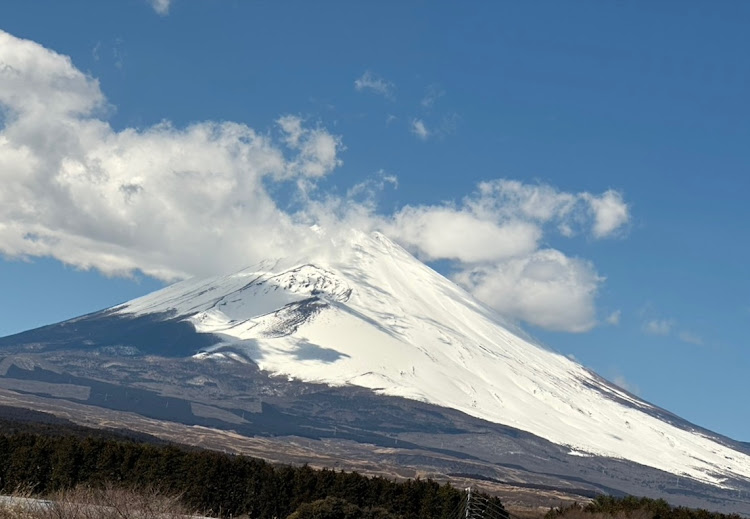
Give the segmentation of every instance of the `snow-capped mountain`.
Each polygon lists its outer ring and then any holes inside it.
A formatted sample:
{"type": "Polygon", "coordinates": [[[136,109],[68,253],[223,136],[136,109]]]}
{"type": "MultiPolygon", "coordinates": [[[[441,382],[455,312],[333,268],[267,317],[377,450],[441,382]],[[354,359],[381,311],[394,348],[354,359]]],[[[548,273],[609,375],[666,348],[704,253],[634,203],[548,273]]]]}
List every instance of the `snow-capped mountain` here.
{"type": "Polygon", "coordinates": [[[338,244],[335,254],[265,262],[232,275],[199,280],[187,280],[115,308],[109,313],[126,318],[149,317],[189,322],[200,334],[209,334],[218,340],[190,353],[194,360],[210,363],[253,363],[271,374],[302,382],[367,388],[379,394],[401,397],[453,409],[483,420],[528,432],[565,448],[569,455],[584,457],[601,456],[625,460],[715,486],[731,488],[735,480],[750,480],[750,456],[733,442],[693,426],[602,379],[574,361],[534,343],[477,300],[382,235],[354,233],[348,241],[338,244]]]}
{"type": "Polygon", "coordinates": [[[601,493],[664,497],[675,504],[750,515],[750,447],[685,421],[626,392],[564,356],[544,348],[481,303],[380,234],[352,233],[336,242],[321,235],[322,250],[261,263],[231,275],[184,281],[119,306],[0,339],[0,417],[16,408],[40,410],[86,426],[126,429],[174,441],[263,457],[268,460],[343,468],[391,477],[424,475],[444,480],[487,485],[504,498],[533,506],[557,506],[562,498],[580,500],[601,493]]]}

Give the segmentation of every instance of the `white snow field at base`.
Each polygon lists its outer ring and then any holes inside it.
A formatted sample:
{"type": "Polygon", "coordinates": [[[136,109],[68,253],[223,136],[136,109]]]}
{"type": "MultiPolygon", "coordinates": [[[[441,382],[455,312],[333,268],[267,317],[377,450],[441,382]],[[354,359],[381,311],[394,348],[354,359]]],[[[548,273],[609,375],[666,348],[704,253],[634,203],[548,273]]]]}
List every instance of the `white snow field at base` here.
{"type": "Polygon", "coordinates": [[[265,262],[232,275],[202,280],[187,280],[115,308],[121,314],[145,314],[165,312],[191,321],[198,332],[218,334],[226,341],[200,353],[196,357],[255,362],[262,370],[307,382],[361,386],[385,395],[405,397],[455,409],[479,418],[527,431],[557,444],[567,445],[575,455],[594,454],[619,458],[719,486],[732,477],[750,479],[750,457],[698,432],[680,428],[647,413],[655,408],[596,376],[573,360],[532,343],[477,300],[382,235],[353,232],[348,242],[338,244],[335,260],[326,256],[265,262]]]}

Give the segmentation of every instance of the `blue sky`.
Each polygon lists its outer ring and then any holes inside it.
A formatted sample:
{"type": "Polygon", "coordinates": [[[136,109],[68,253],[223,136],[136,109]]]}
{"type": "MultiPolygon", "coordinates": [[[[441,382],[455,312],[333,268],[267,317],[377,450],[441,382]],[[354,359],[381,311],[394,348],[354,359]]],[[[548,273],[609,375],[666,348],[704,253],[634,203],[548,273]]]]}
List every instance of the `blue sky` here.
{"type": "Polygon", "coordinates": [[[750,318],[749,171],[750,4],[743,2],[497,2],[468,5],[451,2],[273,2],[186,0],[98,2],[14,1],[0,3],[0,182],[0,336],[101,309],[154,290],[175,277],[224,271],[291,247],[310,246],[309,223],[323,224],[331,233],[348,226],[382,230],[527,329],[538,339],[651,401],[701,425],[742,440],[750,440],[750,418],[740,404],[750,391],[748,333],[750,318]]]}

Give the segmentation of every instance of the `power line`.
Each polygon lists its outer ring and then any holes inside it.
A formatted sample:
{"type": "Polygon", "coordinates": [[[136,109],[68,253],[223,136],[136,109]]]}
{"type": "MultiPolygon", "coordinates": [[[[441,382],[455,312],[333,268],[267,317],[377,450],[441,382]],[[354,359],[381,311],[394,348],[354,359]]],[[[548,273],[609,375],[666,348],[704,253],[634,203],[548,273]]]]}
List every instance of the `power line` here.
{"type": "Polygon", "coordinates": [[[466,490],[465,503],[463,498],[459,504],[458,513],[453,513],[449,516],[453,519],[510,519],[512,516],[499,505],[486,496],[475,492],[470,486],[466,490]]]}

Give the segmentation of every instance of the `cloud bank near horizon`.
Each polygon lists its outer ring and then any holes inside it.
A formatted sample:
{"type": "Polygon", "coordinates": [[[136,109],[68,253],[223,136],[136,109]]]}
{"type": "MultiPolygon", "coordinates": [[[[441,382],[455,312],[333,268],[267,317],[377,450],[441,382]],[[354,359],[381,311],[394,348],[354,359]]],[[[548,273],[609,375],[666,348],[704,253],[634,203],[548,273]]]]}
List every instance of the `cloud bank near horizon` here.
{"type": "Polygon", "coordinates": [[[380,230],[426,261],[449,260],[454,267],[453,279],[507,317],[554,330],[582,332],[596,325],[595,297],[602,280],[591,263],[543,246],[545,234],[585,235],[597,240],[619,234],[629,221],[629,208],[620,193],[611,189],[599,194],[562,192],[551,186],[500,179],[483,182],[461,201],[402,207],[392,215],[377,212],[377,199],[386,184],[396,184],[398,179],[384,174],[349,189],[346,195],[335,197],[319,192],[317,183],[341,166],[342,138],[293,115],[280,116],[273,130],[259,132],[242,123],[204,121],[179,129],[167,121],[147,128],[115,130],[106,122],[107,101],[96,80],[80,72],[66,56],[0,31],[0,214],[0,253],[11,258],[49,256],[83,269],[95,268],[109,275],[126,275],[135,270],[165,280],[227,272],[262,260],[327,246],[310,226],[319,224],[330,238],[354,228],[365,231],[380,230]],[[295,211],[282,209],[272,195],[281,188],[294,193],[295,211]]]}

